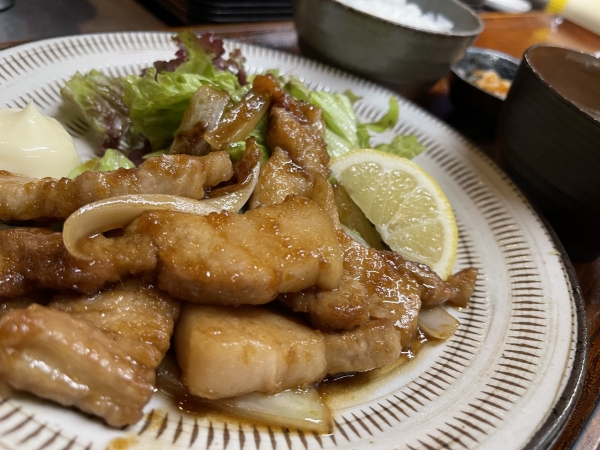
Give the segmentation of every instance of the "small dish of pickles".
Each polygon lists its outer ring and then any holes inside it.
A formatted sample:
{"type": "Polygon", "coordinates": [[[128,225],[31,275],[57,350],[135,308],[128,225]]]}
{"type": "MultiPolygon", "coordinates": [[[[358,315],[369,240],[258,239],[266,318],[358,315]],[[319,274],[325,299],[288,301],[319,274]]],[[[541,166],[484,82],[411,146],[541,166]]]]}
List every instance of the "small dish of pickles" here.
{"type": "Polygon", "coordinates": [[[450,96],[454,108],[462,110],[468,109],[472,113],[484,116],[488,121],[497,122],[503,102],[507,96],[520,63],[518,59],[504,53],[486,48],[470,47],[460,61],[451,67],[450,96]]]}

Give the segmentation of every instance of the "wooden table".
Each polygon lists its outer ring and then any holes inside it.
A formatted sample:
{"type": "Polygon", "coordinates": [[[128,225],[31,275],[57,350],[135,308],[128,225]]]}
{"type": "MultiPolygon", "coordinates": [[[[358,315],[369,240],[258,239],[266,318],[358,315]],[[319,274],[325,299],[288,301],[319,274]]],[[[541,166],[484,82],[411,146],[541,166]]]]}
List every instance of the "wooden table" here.
{"type": "MultiPolygon", "coordinates": [[[[592,449],[600,446],[600,406],[598,402],[600,395],[600,257],[596,261],[589,263],[573,261],[585,300],[590,338],[589,364],[582,395],[566,428],[553,449],[575,448],[580,449],[592,449]]],[[[574,48],[593,53],[600,52],[600,36],[571,23],[540,12],[517,15],[510,15],[495,13],[482,13],[486,29],[477,40],[475,45],[499,50],[520,58],[525,49],[534,44],[547,43],[574,48]]],[[[185,27],[200,32],[212,31],[219,36],[282,50],[293,53],[299,53],[296,33],[292,22],[275,22],[267,23],[185,27]]],[[[444,119],[448,111],[447,84],[443,79],[432,91],[431,95],[418,101],[422,106],[444,119]]],[[[459,130],[484,147],[493,145],[493,141],[469,134],[469,130],[459,130]]],[[[0,43],[0,49],[20,43],[18,42],[0,43]]]]}

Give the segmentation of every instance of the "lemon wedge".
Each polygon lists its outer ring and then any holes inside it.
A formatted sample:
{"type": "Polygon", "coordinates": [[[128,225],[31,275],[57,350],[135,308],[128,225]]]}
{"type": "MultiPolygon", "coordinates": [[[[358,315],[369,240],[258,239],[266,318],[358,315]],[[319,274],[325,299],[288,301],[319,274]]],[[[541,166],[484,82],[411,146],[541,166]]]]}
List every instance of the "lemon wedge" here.
{"type": "Polygon", "coordinates": [[[342,183],[352,199],[374,225],[387,245],[405,259],[425,263],[443,279],[447,278],[451,273],[456,256],[458,231],[452,209],[444,193],[434,179],[416,164],[407,159],[378,151],[369,149],[350,152],[332,161],[330,168],[337,180],[342,183]]]}

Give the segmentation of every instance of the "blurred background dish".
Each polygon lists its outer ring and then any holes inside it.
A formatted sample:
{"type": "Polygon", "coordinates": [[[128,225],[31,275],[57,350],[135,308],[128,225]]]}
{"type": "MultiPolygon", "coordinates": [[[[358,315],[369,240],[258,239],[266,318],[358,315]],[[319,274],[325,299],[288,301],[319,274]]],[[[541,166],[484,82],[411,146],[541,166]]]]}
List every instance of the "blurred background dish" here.
{"type": "Polygon", "coordinates": [[[0,11],[2,11],[14,6],[15,2],[15,0],[0,0],[0,11]]]}
{"type": "Polygon", "coordinates": [[[339,67],[384,84],[409,97],[414,97],[424,92],[449,72],[451,65],[460,60],[467,48],[483,29],[483,22],[473,11],[460,2],[452,0],[413,0],[422,11],[444,16],[454,24],[452,31],[442,32],[427,31],[385,20],[366,13],[335,0],[295,0],[295,21],[301,51],[305,55],[339,67]]]}
{"type": "MultiPolygon", "coordinates": [[[[293,9],[292,0],[152,0],[153,3],[163,8],[172,15],[182,24],[190,24],[211,22],[218,23],[268,21],[291,19],[293,15],[293,9]]],[[[146,6],[152,2],[145,1],[146,6]]]]}
{"type": "Polygon", "coordinates": [[[471,115],[477,115],[484,118],[490,128],[495,128],[499,117],[501,108],[506,96],[505,89],[509,88],[516,74],[519,64],[519,60],[507,54],[490,49],[474,47],[469,47],[460,61],[452,66],[450,80],[450,98],[454,107],[463,113],[471,115]]]}
{"type": "Polygon", "coordinates": [[[499,143],[503,165],[530,198],[542,211],[563,242],[571,258],[578,260],[591,260],[600,254],[600,145],[600,60],[592,55],[560,47],[544,46],[534,46],[526,51],[502,111],[499,129],[499,143]]]}
{"type": "Polygon", "coordinates": [[[532,3],[526,0],[485,0],[484,3],[485,7],[494,10],[507,13],[522,13],[530,11],[532,8],[532,3]]]}

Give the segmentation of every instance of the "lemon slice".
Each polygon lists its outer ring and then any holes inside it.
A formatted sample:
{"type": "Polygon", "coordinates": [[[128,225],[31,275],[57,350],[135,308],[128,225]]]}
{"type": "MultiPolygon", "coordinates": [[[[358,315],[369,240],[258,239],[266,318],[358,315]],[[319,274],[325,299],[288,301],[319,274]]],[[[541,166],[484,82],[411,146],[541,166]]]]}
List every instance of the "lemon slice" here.
{"type": "Polygon", "coordinates": [[[405,259],[425,263],[443,279],[450,275],[456,257],[457,241],[457,227],[451,207],[445,195],[435,180],[416,164],[406,159],[375,150],[358,150],[346,154],[332,161],[330,168],[337,180],[343,184],[352,199],[374,225],[387,245],[405,259]]]}

